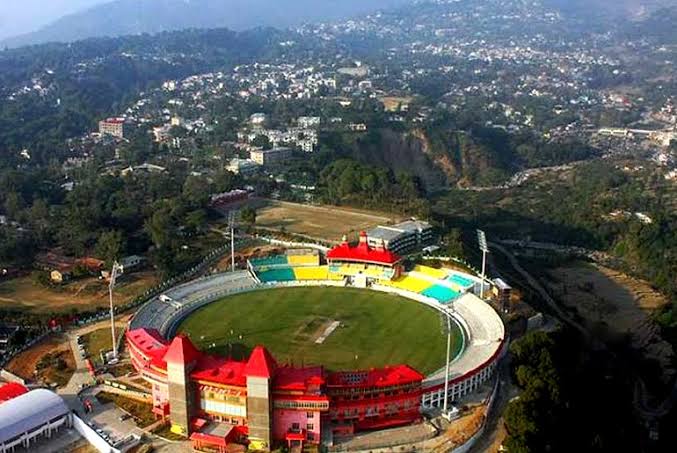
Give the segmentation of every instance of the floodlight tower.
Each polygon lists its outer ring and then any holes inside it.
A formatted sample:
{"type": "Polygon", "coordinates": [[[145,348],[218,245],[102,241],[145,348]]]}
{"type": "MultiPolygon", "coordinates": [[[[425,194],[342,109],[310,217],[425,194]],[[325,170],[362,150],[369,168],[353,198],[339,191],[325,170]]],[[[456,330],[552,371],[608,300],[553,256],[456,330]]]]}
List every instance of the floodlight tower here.
{"type": "Polygon", "coordinates": [[[231,272],[235,272],[235,265],[234,242],[234,235],[236,220],[236,211],[230,210],[228,217],[228,222],[230,231],[231,243],[231,272]]]}
{"type": "Polygon", "coordinates": [[[484,231],[478,229],[477,232],[478,242],[480,251],[482,251],[482,271],[481,292],[480,297],[483,298],[484,294],[484,288],[486,276],[486,257],[489,252],[488,243],[487,245],[486,235],[484,231]]]}
{"type": "Polygon", "coordinates": [[[449,386],[451,351],[452,319],[451,311],[453,310],[453,304],[443,308],[442,315],[446,318],[442,320],[447,336],[446,358],[445,373],[445,378],[443,406],[442,415],[449,420],[448,403],[449,386]]]}
{"type": "Polygon", "coordinates": [[[113,358],[117,359],[118,355],[116,334],[115,331],[115,321],[113,301],[113,294],[114,288],[118,275],[124,271],[123,267],[116,261],[113,265],[110,276],[109,289],[110,314],[111,326],[112,344],[113,358]]]}

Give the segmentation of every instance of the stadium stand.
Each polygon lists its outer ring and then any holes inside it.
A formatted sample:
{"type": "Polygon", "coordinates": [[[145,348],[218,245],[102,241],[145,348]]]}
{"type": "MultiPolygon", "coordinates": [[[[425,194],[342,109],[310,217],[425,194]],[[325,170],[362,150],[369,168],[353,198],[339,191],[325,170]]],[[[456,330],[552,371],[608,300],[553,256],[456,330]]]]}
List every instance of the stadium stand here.
{"type": "Polygon", "coordinates": [[[469,279],[458,274],[454,274],[446,278],[447,281],[457,284],[463,288],[467,288],[473,286],[475,282],[474,281],[469,279]]]}
{"type": "Polygon", "coordinates": [[[308,267],[297,267],[293,269],[295,276],[296,280],[302,281],[315,280],[328,280],[330,279],[328,266],[312,266],[308,267]]]}
{"type": "Polygon", "coordinates": [[[445,286],[435,285],[428,288],[421,292],[424,296],[430,297],[437,300],[441,303],[446,304],[456,299],[460,294],[460,293],[452,289],[445,286]]]}
{"type": "Polygon", "coordinates": [[[296,279],[294,269],[290,267],[280,267],[278,268],[272,268],[260,271],[257,271],[257,275],[261,282],[268,283],[272,282],[276,282],[295,281],[296,279]]]}
{"type": "Polygon", "coordinates": [[[130,331],[139,328],[148,328],[162,331],[166,321],[171,319],[173,315],[183,308],[213,295],[230,291],[247,289],[255,286],[256,282],[246,270],[227,274],[219,274],[192,281],[169,290],[164,295],[171,299],[172,303],[163,302],[159,298],[155,298],[139,309],[130,323],[130,331]]]}
{"type": "MultiPolygon", "coordinates": [[[[463,353],[452,362],[450,368],[450,377],[449,396],[453,401],[475,390],[492,375],[498,359],[504,349],[506,332],[501,318],[490,306],[473,294],[464,294],[454,302],[455,318],[462,326],[465,333],[465,345],[463,353]]],[[[427,377],[423,384],[424,392],[422,404],[424,408],[435,407],[440,407],[443,402],[445,369],[443,368],[427,377]]]]}
{"type": "Polygon", "coordinates": [[[400,289],[416,293],[420,293],[433,285],[430,282],[414,276],[406,275],[398,279],[388,282],[389,281],[381,282],[387,286],[391,286],[400,289]]]}
{"type": "Polygon", "coordinates": [[[421,265],[416,265],[413,271],[425,275],[434,279],[441,280],[445,279],[449,276],[448,272],[442,269],[437,269],[421,265]]]}
{"type": "Polygon", "coordinates": [[[283,255],[275,255],[267,257],[251,259],[250,262],[254,268],[258,268],[274,266],[285,266],[289,264],[288,256],[283,255]]]}
{"type": "Polygon", "coordinates": [[[296,266],[316,266],[319,264],[319,260],[317,256],[309,255],[291,255],[287,257],[289,265],[296,266]]]}

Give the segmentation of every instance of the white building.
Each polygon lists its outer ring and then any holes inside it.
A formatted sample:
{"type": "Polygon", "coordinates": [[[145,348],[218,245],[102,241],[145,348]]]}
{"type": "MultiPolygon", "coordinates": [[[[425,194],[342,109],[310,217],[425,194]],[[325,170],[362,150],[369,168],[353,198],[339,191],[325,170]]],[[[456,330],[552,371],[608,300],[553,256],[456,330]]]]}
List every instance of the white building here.
{"type": "Polygon", "coordinates": [[[297,123],[300,128],[307,128],[305,129],[319,127],[321,123],[321,118],[319,117],[314,117],[302,116],[297,119],[297,123]]]}
{"type": "Polygon", "coordinates": [[[416,220],[409,220],[392,226],[379,226],[368,231],[368,241],[370,246],[375,247],[383,245],[386,249],[399,254],[409,252],[416,249],[421,249],[432,242],[433,238],[433,228],[429,223],[416,220]]]}
{"type": "Polygon", "coordinates": [[[50,391],[42,389],[37,389],[8,401],[0,405],[0,453],[6,453],[14,451],[15,447],[22,447],[29,451],[35,451],[32,445],[42,438],[50,438],[56,433],[63,429],[72,427],[73,421],[71,411],[61,397],[50,391]]]}
{"type": "Polygon", "coordinates": [[[260,169],[259,164],[250,159],[232,158],[226,168],[229,171],[235,174],[249,175],[255,173],[260,169]]]}

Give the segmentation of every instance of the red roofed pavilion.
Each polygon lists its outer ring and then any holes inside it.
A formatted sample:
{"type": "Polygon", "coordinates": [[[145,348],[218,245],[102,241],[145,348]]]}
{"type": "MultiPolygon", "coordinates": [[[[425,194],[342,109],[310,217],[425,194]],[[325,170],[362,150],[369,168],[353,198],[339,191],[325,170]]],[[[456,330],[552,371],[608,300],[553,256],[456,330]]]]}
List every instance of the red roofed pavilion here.
{"type": "Polygon", "coordinates": [[[400,263],[403,259],[394,253],[386,249],[384,246],[373,248],[369,246],[368,241],[367,233],[363,231],[360,234],[359,243],[355,246],[350,245],[345,238],[342,244],[331,249],[327,254],[327,258],[330,263],[341,262],[347,262],[369,264],[373,264],[392,267],[400,263]]]}

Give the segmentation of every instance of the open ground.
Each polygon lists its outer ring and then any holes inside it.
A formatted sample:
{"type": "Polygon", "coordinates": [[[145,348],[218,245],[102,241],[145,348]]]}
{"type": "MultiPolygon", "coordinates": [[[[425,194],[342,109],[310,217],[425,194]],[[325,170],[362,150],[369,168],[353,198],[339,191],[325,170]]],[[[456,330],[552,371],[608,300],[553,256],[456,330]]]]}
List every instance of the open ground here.
{"type": "Polygon", "coordinates": [[[340,207],[328,206],[313,206],[267,200],[257,200],[258,209],[256,223],[258,227],[274,230],[282,230],[291,233],[334,242],[339,242],[344,234],[354,235],[360,231],[369,229],[380,224],[392,224],[402,219],[391,214],[370,212],[340,207]]]}
{"type": "Polygon", "coordinates": [[[62,335],[53,335],[36,345],[16,356],[9,362],[5,368],[12,373],[24,379],[41,381],[48,385],[53,384],[58,386],[62,386],[66,384],[75,370],[75,360],[66,338],[62,335]],[[44,368],[38,367],[42,360],[44,368]],[[56,366],[58,360],[62,365],[56,366]]]}
{"type": "MultiPolygon", "coordinates": [[[[178,331],[188,334],[200,350],[241,359],[256,345],[265,345],[280,363],[293,363],[297,365],[323,365],[332,370],[364,369],[406,363],[426,375],[443,367],[447,341],[441,330],[438,312],[413,301],[388,294],[356,289],[321,288],[287,288],[253,292],[229,297],[213,303],[199,310],[182,323],[178,331]],[[338,321],[342,324],[320,345],[314,341],[326,329],[328,321],[338,321]]],[[[462,346],[462,333],[457,327],[453,335],[453,355],[457,356],[462,346]]]]}
{"type": "MultiPolygon", "coordinates": [[[[36,313],[85,311],[108,306],[108,286],[106,282],[93,277],[71,282],[62,286],[52,288],[44,286],[36,282],[30,277],[22,277],[0,283],[0,308],[15,309],[36,313]]],[[[114,296],[114,304],[120,304],[126,303],[156,284],[158,280],[153,272],[143,272],[121,279],[116,286],[114,296]]]]}

